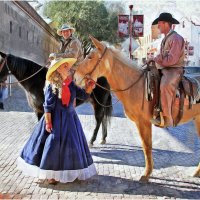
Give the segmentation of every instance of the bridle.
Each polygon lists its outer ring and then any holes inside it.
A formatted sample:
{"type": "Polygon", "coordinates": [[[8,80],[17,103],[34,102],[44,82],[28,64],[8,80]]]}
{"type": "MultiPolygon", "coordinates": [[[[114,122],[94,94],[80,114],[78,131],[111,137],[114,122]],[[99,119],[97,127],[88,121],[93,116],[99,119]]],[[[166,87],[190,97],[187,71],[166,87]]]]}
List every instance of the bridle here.
{"type": "MultiPolygon", "coordinates": [[[[41,71],[43,68],[47,68],[44,66],[42,67],[37,71],[33,74],[28,77],[23,79],[19,81],[8,83],[3,83],[7,85],[12,85],[16,84],[21,83],[31,78],[41,71]]],[[[8,71],[8,75],[11,75],[11,71],[8,66],[7,61],[7,56],[6,56],[0,66],[0,74],[3,69],[3,68],[5,64],[8,71]]]]}
{"type": "MultiPolygon", "coordinates": [[[[7,64],[7,55],[4,59],[3,57],[3,61],[0,66],[0,74],[5,64],[7,64]]],[[[7,68],[8,68],[8,67],[7,66],[7,68]]],[[[8,70],[9,72],[9,69],[8,70]]]]}
{"type": "Polygon", "coordinates": [[[92,79],[88,77],[91,77],[91,75],[95,70],[100,63],[107,50],[107,48],[106,46],[101,56],[97,61],[92,70],[88,73],[84,75],[84,79],[91,79],[92,81],[92,79]]]}
{"type": "MultiPolygon", "coordinates": [[[[143,72],[138,79],[129,86],[127,88],[123,89],[118,89],[114,90],[112,89],[108,89],[100,85],[91,78],[91,75],[95,70],[101,61],[107,50],[107,47],[105,47],[104,51],[101,56],[97,61],[93,68],[89,73],[85,74],[83,80],[85,79],[88,80],[92,80],[95,84],[96,85],[100,87],[105,90],[112,92],[121,92],[125,91],[129,89],[137,83],[143,76],[145,72],[144,70],[143,72]]],[[[145,63],[143,66],[144,66],[147,64],[145,63]]]]}
{"type": "MultiPolygon", "coordinates": [[[[81,81],[85,80],[84,79],[88,80],[92,80],[95,84],[96,85],[105,90],[111,92],[121,92],[126,91],[132,87],[137,83],[138,83],[143,76],[144,76],[145,70],[141,74],[139,78],[129,86],[127,88],[123,89],[118,89],[114,90],[112,89],[108,89],[102,86],[96,82],[91,78],[91,74],[95,71],[97,67],[100,63],[107,50],[107,47],[105,47],[104,51],[101,56],[97,61],[96,63],[90,72],[85,74],[82,80],[81,81]]],[[[94,93],[94,91],[92,91],[93,94],[95,99],[99,105],[100,105],[104,107],[110,107],[113,105],[104,105],[99,102],[96,97],[94,93]]],[[[118,100],[113,104],[115,104],[120,100],[118,100]]],[[[147,64],[145,63],[143,66],[144,66],[147,64]]]]}

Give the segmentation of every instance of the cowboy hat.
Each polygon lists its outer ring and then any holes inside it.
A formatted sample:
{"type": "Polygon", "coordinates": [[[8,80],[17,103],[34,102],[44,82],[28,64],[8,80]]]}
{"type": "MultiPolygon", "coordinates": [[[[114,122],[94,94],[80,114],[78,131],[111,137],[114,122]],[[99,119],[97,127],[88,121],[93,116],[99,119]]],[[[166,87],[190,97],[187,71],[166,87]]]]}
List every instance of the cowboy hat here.
{"type": "Polygon", "coordinates": [[[62,31],[65,30],[71,30],[72,34],[73,32],[74,34],[75,30],[72,26],[71,28],[68,24],[63,24],[61,28],[57,30],[57,34],[60,36],[62,36],[62,31]]]}
{"type": "Polygon", "coordinates": [[[46,75],[46,80],[49,80],[51,75],[52,75],[52,73],[58,69],[63,63],[68,63],[69,68],[73,67],[71,66],[78,60],[75,58],[60,58],[52,60],[46,75]]]}
{"type": "Polygon", "coordinates": [[[169,13],[161,13],[158,18],[157,18],[153,21],[152,25],[154,25],[158,24],[159,21],[163,21],[172,23],[173,24],[179,24],[179,21],[172,17],[173,16],[169,13]]]}

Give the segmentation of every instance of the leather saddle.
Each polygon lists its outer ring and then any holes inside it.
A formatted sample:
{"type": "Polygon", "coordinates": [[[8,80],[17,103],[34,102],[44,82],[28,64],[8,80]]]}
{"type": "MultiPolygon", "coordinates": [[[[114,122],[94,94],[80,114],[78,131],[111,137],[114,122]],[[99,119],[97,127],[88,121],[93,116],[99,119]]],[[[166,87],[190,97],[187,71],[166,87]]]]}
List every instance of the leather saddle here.
{"type": "MultiPolygon", "coordinates": [[[[196,73],[196,74],[191,73],[187,74],[184,73],[183,77],[182,78],[179,83],[179,85],[176,92],[176,99],[175,97],[174,102],[179,108],[179,112],[178,116],[174,119],[174,127],[178,124],[181,119],[183,115],[183,109],[184,105],[186,105],[191,109],[193,104],[200,103],[200,75],[196,73]]],[[[146,98],[148,101],[152,101],[154,106],[153,114],[153,118],[159,117],[162,110],[160,99],[160,85],[161,75],[160,71],[156,68],[155,63],[151,62],[148,66],[147,64],[146,73],[146,86],[145,84],[146,89],[145,94],[146,98]]]]}

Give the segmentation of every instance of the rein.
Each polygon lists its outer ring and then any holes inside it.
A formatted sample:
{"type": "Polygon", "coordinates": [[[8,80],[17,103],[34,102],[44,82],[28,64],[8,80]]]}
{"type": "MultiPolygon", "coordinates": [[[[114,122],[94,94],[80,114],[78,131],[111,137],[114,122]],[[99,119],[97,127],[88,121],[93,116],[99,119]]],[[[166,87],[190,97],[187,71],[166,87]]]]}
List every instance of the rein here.
{"type": "MultiPolygon", "coordinates": [[[[41,71],[44,67],[45,69],[45,66],[44,66],[41,68],[33,74],[24,79],[23,79],[19,81],[8,83],[3,83],[6,85],[12,85],[16,84],[21,83],[31,78],[41,71]]],[[[8,70],[9,76],[11,73],[11,71],[9,67],[8,66],[7,61],[7,57],[6,57],[0,67],[0,72],[1,72],[5,64],[6,64],[6,66],[8,70]]]]}
{"type": "MultiPolygon", "coordinates": [[[[119,102],[119,99],[117,99],[115,103],[108,105],[104,105],[98,101],[98,100],[95,95],[94,91],[92,91],[92,95],[93,93],[94,98],[99,105],[106,108],[107,107],[111,107],[119,102]]],[[[105,89],[107,89],[109,91],[106,87],[105,89]]],[[[104,87],[103,86],[103,88],[104,88],[104,87]]]]}
{"type": "Polygon", "coordinates": [[[94,71],[101,61],[106,52],[107,48],[106,46],[104,50],[104,51],[101,56],[97,61],[92,70],[90,70],[92,71],[86,74],[85,73],[85,77],[91,76],[91,75],[94,71]]]}
{"type": "Polygon", "coordinates": [[[132,87],[138,82],[139,82],[139,81],[142,77],[144,75],[145,71],[143,71],[139,78],[129,86],[127,88],[123,89],[108,89],[102,86],[93,80],[92,78],[87,77],[83,78],[87,80],[92,80],[95,84],[96,85],[105,90],[111,92],[122,92],[128,90],[132,87]]]}
{"type": "MultiPolygon", "coordinates": [[[[101,61],[107,50],[107,47],[105,47],[104,51],[101,56],[97,61],[90,73],[85,74],[83,79],[90,80],[92,80],[95,84],[96,85],[100,87],[105,90],[109,91],[110,92],[122,92],[127,90],[134,86],[138,81],[139,83],[139,81],[144,74],[145,72],[144,70],[143,72],[138,79],[129,86],[127,88],[123,89],[108,89],[100,85],[91,78],[90,77],[91,75],[97,67],[101,61]]],[[[146,63],[141,67],[143,68],[146,64],[146,63]]]]}
{"type": "MultiPolygon", "coordinates": [[[[125,91],[129,89],[133,86],[138,82],[139,82],[139,81],[146,72],[145,69],[143,72],[137,80],[129,86],[127,88],[123,89],[114,90],[112,89],[108,89],[102,86],[93,80],[94,79],[89,78],[85,78],[85,79],[90,80],[92,80],[95,84],[96,85],[101,88],[107,91],[112,92],[121,92],[125,91]]],[[[119,99],[116,100],[116,102],[110,105],[104,105],[99,102],[94,93],[94,91],[92,91],[94,97],[96,101],[100,106],[105,107],[111,107],[119,102],[119,99]]]]}

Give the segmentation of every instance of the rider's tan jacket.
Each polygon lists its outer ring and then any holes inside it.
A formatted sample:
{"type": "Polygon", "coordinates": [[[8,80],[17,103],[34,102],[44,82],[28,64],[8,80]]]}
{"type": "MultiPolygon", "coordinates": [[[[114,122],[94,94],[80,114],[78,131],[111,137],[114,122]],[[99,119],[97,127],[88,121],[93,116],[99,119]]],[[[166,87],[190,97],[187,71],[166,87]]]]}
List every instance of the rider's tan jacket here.
{"type": "Polygon", "coordinates": [[[185,43],[183,37],[174,31],[170,31],[162,41],[161,45],[160,54],[154,59],[157,64],[158,64],[157,67],[158,69],[162,69],[166,67],[183,67],[185,64],[184,60],[185,56],[185,43]]]}
{"type": "Polygon", "coordinates": [[[81,43],[76,37],[72,36],[70,38],[64,41],[60,48],[60,53],[56,53],[56,57],[68,58],[72,57],[70,58],[76,58],[77,60],[76,64],[77,63],[83,60],[84,58],[83,51],[81,43]]]}

